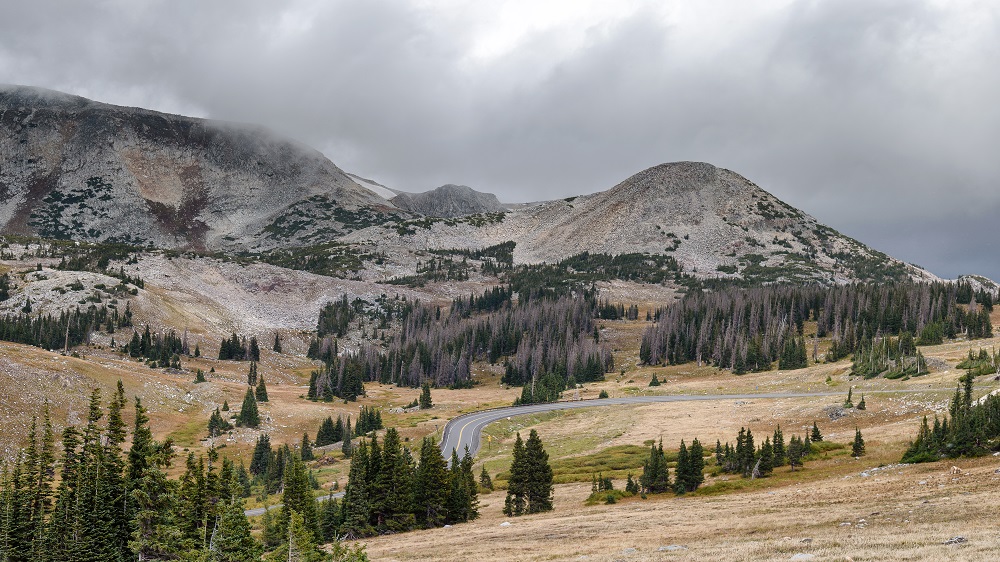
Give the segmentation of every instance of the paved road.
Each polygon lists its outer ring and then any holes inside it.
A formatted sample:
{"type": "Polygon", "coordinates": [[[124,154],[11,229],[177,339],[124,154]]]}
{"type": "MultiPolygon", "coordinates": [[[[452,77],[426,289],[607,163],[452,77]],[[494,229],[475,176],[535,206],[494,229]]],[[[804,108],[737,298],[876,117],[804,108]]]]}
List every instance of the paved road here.
{"type": "Polygon", "coordinates": [[[714,395],[664,395],[627,397],[548,403],[502,408],[466,414],[455,418],[448,422],[445,428],[441,445],[442,453],[449,459],[453,449],[458,450],[460,457],[467,446],[473,456],[479,451],[482,431],[489,424],[509,417],[528,414],[559,410],[594,407],[688,401],[767,399],[795,398],[842,395],[842,392],[793,393],[722,394],[714,395]]]}
{"type": "MultiPolygon", "coordinates": [[[[465,414],[452,419],[446,424],[441,443],[441,450],[446,459],[450,459],[452,450],[457,450],[461,457],[467,445],[473,457],[479,452],[482,430],[491,423],[510,417],[528,414],[569,409],[689,401],[773,399],[831,396],[842,396],[844,391],[836,392],[788,393],[725,394],[701,395],[659,395],[558,402],[500,408],[465,414]]],[[[924,392],[918,389],[901,389],[886,391],[867,391],[871,394],[885,392],[924,392]]],[[[247,516],[256,516],[265,513],[263,507],[246,511],[247,516]]],[[[343,491],[333,495],[334,499],[343,497],[343,491]]],[[[324,496],[316,501],[324,501],[329,496],[324,496]]],[[[270,506],[271,510],[281,505],[270,506]]]]}

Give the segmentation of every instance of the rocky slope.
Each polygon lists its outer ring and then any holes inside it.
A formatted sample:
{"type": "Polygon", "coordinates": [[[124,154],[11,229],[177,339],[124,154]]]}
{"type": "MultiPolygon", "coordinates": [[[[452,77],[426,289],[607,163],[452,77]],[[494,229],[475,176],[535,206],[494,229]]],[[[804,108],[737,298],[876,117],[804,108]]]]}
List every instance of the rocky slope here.
{"type": "Polygon", "coordinates": [[[453,218],[482,213],[502,212],[505,208],[494,194],[479,192],[467,186],[447,184],[430,191],[419,193],[400,193],[390,200],[396,207],[431,217],[442,217],[453,218]]]}
{"type": "Polygon", "coordinates": [[[375,240],[377,244],[413,248],[446,248],[479,247],[510,241],[516,242],[515,263],[553,262],[583,252],[614,254],[638,252],[674,255],[685,271],[703,278],[751,278],[762,282],[783,281],[847,282],[852,280],[935,279],[932,274],[876,251],[819,223],[812,217],[780,201],[739,174],[706,163],[682,162],[654,166],[629,178],[607,191],[538,204],[506,212],[500,220],[427,223],[405,237],[376,226],[347,236],[348,241],[375,240]]]}
{"type": "Polygon", "coordinates": [[[14,86],[0,87],[0,233],[39,235],[43,237],[124,242],[170,248],[221,249],[307,244],[319,238],[328,239],[381,221],[398,212],[379,196],[357,184],[318,151],[257,127],[170,115],[142,109],[113,106],[48,90],[14,86]]]}

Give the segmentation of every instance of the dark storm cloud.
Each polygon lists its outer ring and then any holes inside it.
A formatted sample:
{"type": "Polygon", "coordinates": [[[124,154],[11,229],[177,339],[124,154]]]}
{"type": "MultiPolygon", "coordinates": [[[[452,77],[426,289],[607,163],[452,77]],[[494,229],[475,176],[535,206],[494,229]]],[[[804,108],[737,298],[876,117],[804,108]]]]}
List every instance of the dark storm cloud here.
{"type": "Polygon", "coordinates": [[[517,202],[604,190],[644,167],[675,160],[703,160],[734,170],[823,221],[882,250],[947,277],[973,271],[1000,278],[992,243],[992,219],[999,209],[1000,73],[1000,22],[990,4],[871,0],[819,0],[765,4],[734,2],[623,4],[618,11],[587,18],[582,2],[566,4],[567,24],[555,25],[540,3],[373,2],[28,2],[6,7],[0,26],[0,81],[62,89],[99,100],[214,118],[261,123],[319,148],[341,167],[403,190],[420,191],[445,183],[463,183],[517,202]]]}

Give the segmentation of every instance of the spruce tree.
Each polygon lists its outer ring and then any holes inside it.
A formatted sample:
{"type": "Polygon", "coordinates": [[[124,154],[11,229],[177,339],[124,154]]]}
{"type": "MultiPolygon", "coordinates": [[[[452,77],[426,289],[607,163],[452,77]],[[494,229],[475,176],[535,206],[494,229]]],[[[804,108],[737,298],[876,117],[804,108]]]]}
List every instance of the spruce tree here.
{"type": "Polygon", "coordinates": [[[245,395],[239,414],[236,421],[237,426],[253,428],[259,427],[260,423],[260,418],[256,400],[252,389],[248,388],[245,395]]]}
{"type": "Polygon", "coordinates": [[[675,467],[675,475],[674,490],[676,494],[680,495],[687,491],[687,484],[688,474],[690,469],[688,451],[683,439],[680,446],[675,467]]]}
{"type": "Polygon", "coordinates": [[[247,379],[247,385],[251,387],[256,387],[258,382],[258,369],[256,361],[251,361],[250,364],[247,379]]]}
{"type": "Polygon", "coordinates": [[[527,513],[536,513],[549,511],[553,510],[553,473],[548,461],[548,455],[545,451],[536,430],[532,429],[524,447],[524,453],[526,458],[527,478],[526,486],[528,507],[527,505],[527,513]]]}
{"type": "Polygon", "coordinates": [[[669,472],[661,440],[658,446],[654,443],[650,445],[650,454],[644,465],[642,474],[640,477],[640,484],[644,493],[664,493],[669,489],[670,485],[669,472]]]}
{"type": "Polygon", "coordinates": [[[865,398],[863,393],[860,401],[857,405],[857,409],[860,410],[866,410],[866,403],[865,398]]]}
{"type": "Polygon", "coordinates": [[[482,467],[479,478],[479,485],[480,489],[489,492],[493,492],[493,485],[492,480],[484,464],[482,467]]]}
{"type": "Polygon", "coordinates": [[[802,466],[802,457],[804,453],[802,440],[797,436],[793,435],[789,442],[789,444],[786,455],[787,457],[787,461],[793,472],[796,466],[802,466]]]}
{"type": "Polygon", "coordinates": [[[865,453],[865,443],[859,428],[856,428],[856,433],[852,445],[852,456],[857,457],[863,456],[865,453]]]}
{"type": "Polygon", "coordinates": [[[283,533],[287,532],[291,514],[296,512],[302,519],[304,528],[308,529],[316,537],[319,533],[319,520],[316,503],[304,464],[299,456],[292,455],[289,465],[284,471],[284,477],[282,497],[282,505],[278,522],[278,529],[283,533]]]}
{"type": "Polygon", "coordinates": [[[259,561],[263,550],[261,546],[251,535],[251,526],[245,514],[242,500],[236,495],[224,502],[218,524],[211,542],[210,559],[214,562],[252,562],[259,561]]]}
{"type": "Polygon", "coordinates": [[[786,461],[786,449],[782,431],[779,424],[775,430],[772,439],[774,466],[776,467],[784,465],[786,461]]]}
{"type": "Polygon", "coordinates": [[[303,433],[300,450],[300,454],[302,461],[306,462],[314,460],[314,455],[312,445],[310,441],[307,433],[303,433]]]}
{"type": "Polygon", "coordinates": [[[276,331],[272,350],[276,353],[282,353],[282,346],[280,336],[276,331]]]}
{"type": "Polygon", "coordinates": [[[506,516],[518,516],[525,513],[527,504],[527,488],[528,468],[524,444],[518,432],[513,448],[513,457],[509,472],[508,485],[503,511],[506,516]]]}
{"type": "Polygon", "coordinates": [[[348,416],[345,427],[341,449],[345,458],[351,458],[353,451],[352,434],[350,417],[348,416]]]}
{"type": "Polygon", "coordinates": [[[431,396],[431,391],[430,386],[428,382],[424,382],[421,393],[419,399],[419,409],[429,409],[433,407],[431,396]]]}
{"type": "Polygon", "coordinates": [[[820,431],[816,422],[814,422],[811,432],[810,438],[812,442],[819,442],[823,441],[823,437],[820,431]]]}
{"type": "Polygon", "coordinates": [[[415,526],[413,487],[413,470],[403,452],[398,433],[395,428],[389,428],[386,432],[383,444],[380,470],[376,477],[375,487],[381,493],[373,494],[373,509],[379,529],[391,532],[401,532],[410,530],[415,526]]]}
{"type": "Polygon", "coordinates": [[[769,436],[762,445],[758,457],[758,463],[755,464],[758,473],[760,477],[768,477],[773,471],[773,464],[774,460],[773,455],[773,449],[769,436]]]}
{"type": "Polygon", "coordinates": [[[255,397],[257,402],[268,402],[268,395],[264,379],[261,375],[255,391],[255,397]]]}
{"type": "Polygon", "coordinates": [[[269,462],[272,455],[272,450],[269,435],[263,432],[257,439],[252,455],[249,471],[255,476],[262,476],[266,473],[269,462]]]}
{"type": "Polygon", "coordinates": [[[414,510],[418,523],[428,528],[437,527],[443,525],[447,517],[448,474],[445,461],[439,448],[430,437],[425,437],[421,444],[419,463],[416,469],[413,482],[414,500],[414,510]]]}
{"type": "Polygon", "coordinates": [[[367,478],[366,472],[369,464],[369,447],[362,439],[357,449],[353,454],[341,510],[343,520],[340,532],[348,538],[358,538],[373,535],[374,529],[370,523],[372,507],[371,502],[373,498],[370,494],[371,483],[367,478]]]}

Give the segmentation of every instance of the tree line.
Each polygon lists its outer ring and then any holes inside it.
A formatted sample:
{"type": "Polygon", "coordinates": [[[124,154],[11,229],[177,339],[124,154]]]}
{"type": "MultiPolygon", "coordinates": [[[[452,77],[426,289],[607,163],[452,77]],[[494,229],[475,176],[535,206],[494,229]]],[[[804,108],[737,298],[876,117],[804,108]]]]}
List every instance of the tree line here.
{"type": "Polygon", "coordinates": [[[426,381],[437,387],[462,387],[472,384],[470,367],[474,361],[505,362],[504,382],[513,385],[533,384],[548,373],[561,380],[560,386],[601,379],[614,365],[610,350],[601,342],[595,319],[598,305],[593,295],[583,295],[511,301],[512,294],[504,288],[485,291],[482,297],[463,299],[452,307],[454,314],[442,314],[440,308],[416,302],[401,308],[397,313],[400,323],[399,331],[384,345],[366,345],[357,353],[338,354],[336,340],[317,345],[317,356],[324,361],[324,366],[314,372],[310,382],[309,398],[331,400],[335,397],[351,400],[363,393],[363,381],[373,381],[418,387],[426,381]],[[483,307],[490,312],[472,315],[466,313],[477,307],[483,307]]]}
{"type": "Polygon", "coordinates": [[[177,455],[170,440],[154,441],[145,409],[136,397],[130,448],[126,451],[127,426],[123,415],[127,403],[121,382],[104,411],[99,390],[92,393],[84,427],[67,426],[61,433],[61,456],[57,449],[55,433],[46,406],[40,426],[34,421],[25,447],[0,478],[0,559],[11,561],[109,561],[170,559],[213,560],[256,560],[262,551],[251,535],[249,523],[245,516],[234,463],[220,459],[214,450],[201,457],[187,456],[184,472],[178,480],[169,479],[166,472],[177,455]]]}
{"type": "MultiPolygon", "coordinates": [[[[832,345],[825,359],[835,361],[861,350],[869,349],[887,337],[908,334],[920,345],[931,345],[964,333],[970,338],[985,337],[993,334],[989,314],[992,310],[992,296],[984,291],[973,292],[967,305],[959,301],[972,290],[961,283],[856,284],[832,287],[814,286],[774,286],[751,289],[726,289],[711,293],[692,291],[679,302],[656,310],[653,324],[644,332],[640,349],[640,359],[648,364],[680,364],[694,361],[711,364],[738,372],[770,370],[776,360],[795,357],[786,368],[804,366],[801,353],[808,348],[804,338],[804,321],[816,321],[817,329],[814,338],[831,337],[832,345]]],[[[818,359],[814,340],[813,361],[818,359]]]]}

